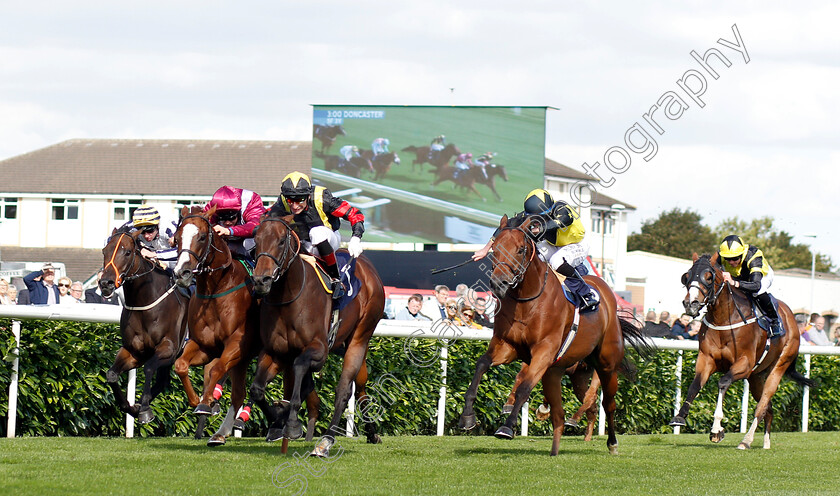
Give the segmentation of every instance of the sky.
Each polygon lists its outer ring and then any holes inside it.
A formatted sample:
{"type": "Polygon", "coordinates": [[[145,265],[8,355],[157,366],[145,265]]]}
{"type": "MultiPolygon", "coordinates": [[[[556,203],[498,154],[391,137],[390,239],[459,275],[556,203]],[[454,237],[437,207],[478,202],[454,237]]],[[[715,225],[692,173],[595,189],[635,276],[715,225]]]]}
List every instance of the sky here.
{"type": "Polygon", "coordinates": [[[449,105],[548,105],[546,156],[580,171],[598,162],[599,190],[636,209],[629,217],[631,231],[637,232],[643,222],[673,208],[696,210],[711,228],[726,218],[774,217],[774,226],[840,263],[838,179],[840,161],[840,31],[833,25],[840,16],[840,3],[824,1],[698,2],[432,1],[156,1],[133,3],[96,1],[4,2],[0,31],[0,160],[73,138],[311,140],[312,104],[449,105]],[[707,62],[717,79],[691,55],[703,58],[714,47],[730,65],[711,54],[707,62]]]}

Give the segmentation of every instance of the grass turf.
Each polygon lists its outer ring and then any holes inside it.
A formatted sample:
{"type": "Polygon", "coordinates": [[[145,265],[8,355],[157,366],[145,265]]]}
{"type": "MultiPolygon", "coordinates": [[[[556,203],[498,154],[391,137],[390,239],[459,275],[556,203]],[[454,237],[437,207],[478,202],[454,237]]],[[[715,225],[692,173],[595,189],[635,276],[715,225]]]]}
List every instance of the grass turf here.
{"type": "Polygon", "coordinates": [[[567,436],[561,441],[559,457],[549,457],[550,439],[543,437],[519,437],[511,441],[476,436],[434,437],[385,437],[382,445],[368,445],[359,439],[338,438],[331,462],[294,457],[308,452],[315,443],[292,442],[287,456],[280,455],[280,445],[253,438],[231,439],[225,447],[210,449],[201,441],[178,438],[21,438],[0,440],[0,494],[296,494],[505,494],[731,494],[836,494],[840,432],[814,432],[810,433],[774,433],[772,450],[762,450],[760,436],[753,445],[758,447],[746,452],[734,449],[743,436],[731,432],[719,446],[708,442],[708,435],[669,435],[619,436],[619,456],[608,455],[604,436],[585,444],[578,436],[567,436]]]}

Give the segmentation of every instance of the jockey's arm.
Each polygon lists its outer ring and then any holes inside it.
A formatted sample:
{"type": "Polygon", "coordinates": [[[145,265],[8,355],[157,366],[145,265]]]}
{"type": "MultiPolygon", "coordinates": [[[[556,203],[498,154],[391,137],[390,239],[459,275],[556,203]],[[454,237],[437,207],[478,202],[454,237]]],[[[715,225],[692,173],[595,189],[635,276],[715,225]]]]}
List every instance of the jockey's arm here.
{"type": "Polygon", "coordinates": [[[491,239],[487,242],[485,246],[476,251],[472,256],[472,261],[477,261],[483,259],[489,252],[491,248],[494,241],[495,237],[491,237],[491,239]]]}
{"type": "Polygon", "coordinates": [[[324,191],[324,206],[327,213],[336,217],[347,219],[351,223],[352,235],[355,237],[361,238],[364,231],[364,223],[365,219],[363,213],[340,198],[334,197],[328,191],[324,191]]]}
{"type": "Polygon", "coordinates": [[[265,211],[261,197],[255,191],[251,199],[246,207],[242,217],[243,224],[233,226],[227,230],[231,231],[229,235],[244,238],[253,238],[255,230],[259,223],[259,220],[265,211]]]}

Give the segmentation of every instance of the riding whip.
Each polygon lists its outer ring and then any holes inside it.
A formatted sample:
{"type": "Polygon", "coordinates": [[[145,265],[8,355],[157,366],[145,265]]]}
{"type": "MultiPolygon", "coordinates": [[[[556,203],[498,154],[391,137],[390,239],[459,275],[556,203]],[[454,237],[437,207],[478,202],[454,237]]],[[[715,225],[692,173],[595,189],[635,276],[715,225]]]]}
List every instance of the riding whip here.
{"type": "Polygon", "coordinates": [[[463,266],[471,262],[473,262],[473,258],[470,258],[465,261],[452,266],[440,269],[432,269],[431,271],[432,275],[444,272],[463,266]]]}

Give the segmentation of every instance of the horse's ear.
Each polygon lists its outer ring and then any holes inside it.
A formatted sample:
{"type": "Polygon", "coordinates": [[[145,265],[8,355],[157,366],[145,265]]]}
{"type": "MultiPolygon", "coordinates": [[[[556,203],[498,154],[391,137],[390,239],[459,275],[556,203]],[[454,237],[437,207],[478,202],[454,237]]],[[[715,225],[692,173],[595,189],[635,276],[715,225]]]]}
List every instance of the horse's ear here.
{"type": "Polygon", "coordinates": [[[180,215],[182,219],[188,215],[189,213],[189,207],[185,205],[186,206],[183,206],[181,210],[180,215]]]}
{"type": "Polygon", "coordinates": [[[713,265],[717,265],[719,262],[718,254],[717,252],[713,254],[710,260],[713,265]]]}
{"type": "Polygon", "coordinates": [[[697,253],[695,251],[692,255],[692,261],[695,262],[699,259],[699,257],[697,253]]]}
{"type": "Polygon", "coordinates": [[[508,222],[508,216],[505,214],[504,214],[500,222],[500,228],[504,228],[507,226],[508,222]]]}
{"type": "Polygon", "coordinates": [[[216,205],[212,205],[209,210],[208,210],[203,214],[208,218],[210,218],[215,214],[216,210],[216,205]]]}
{"type": "Polygon", "coordinates": [[[116,228],[114,228],[111,234],[111,236],[114,236],[117,232],[118,229],[116,228]]]}

